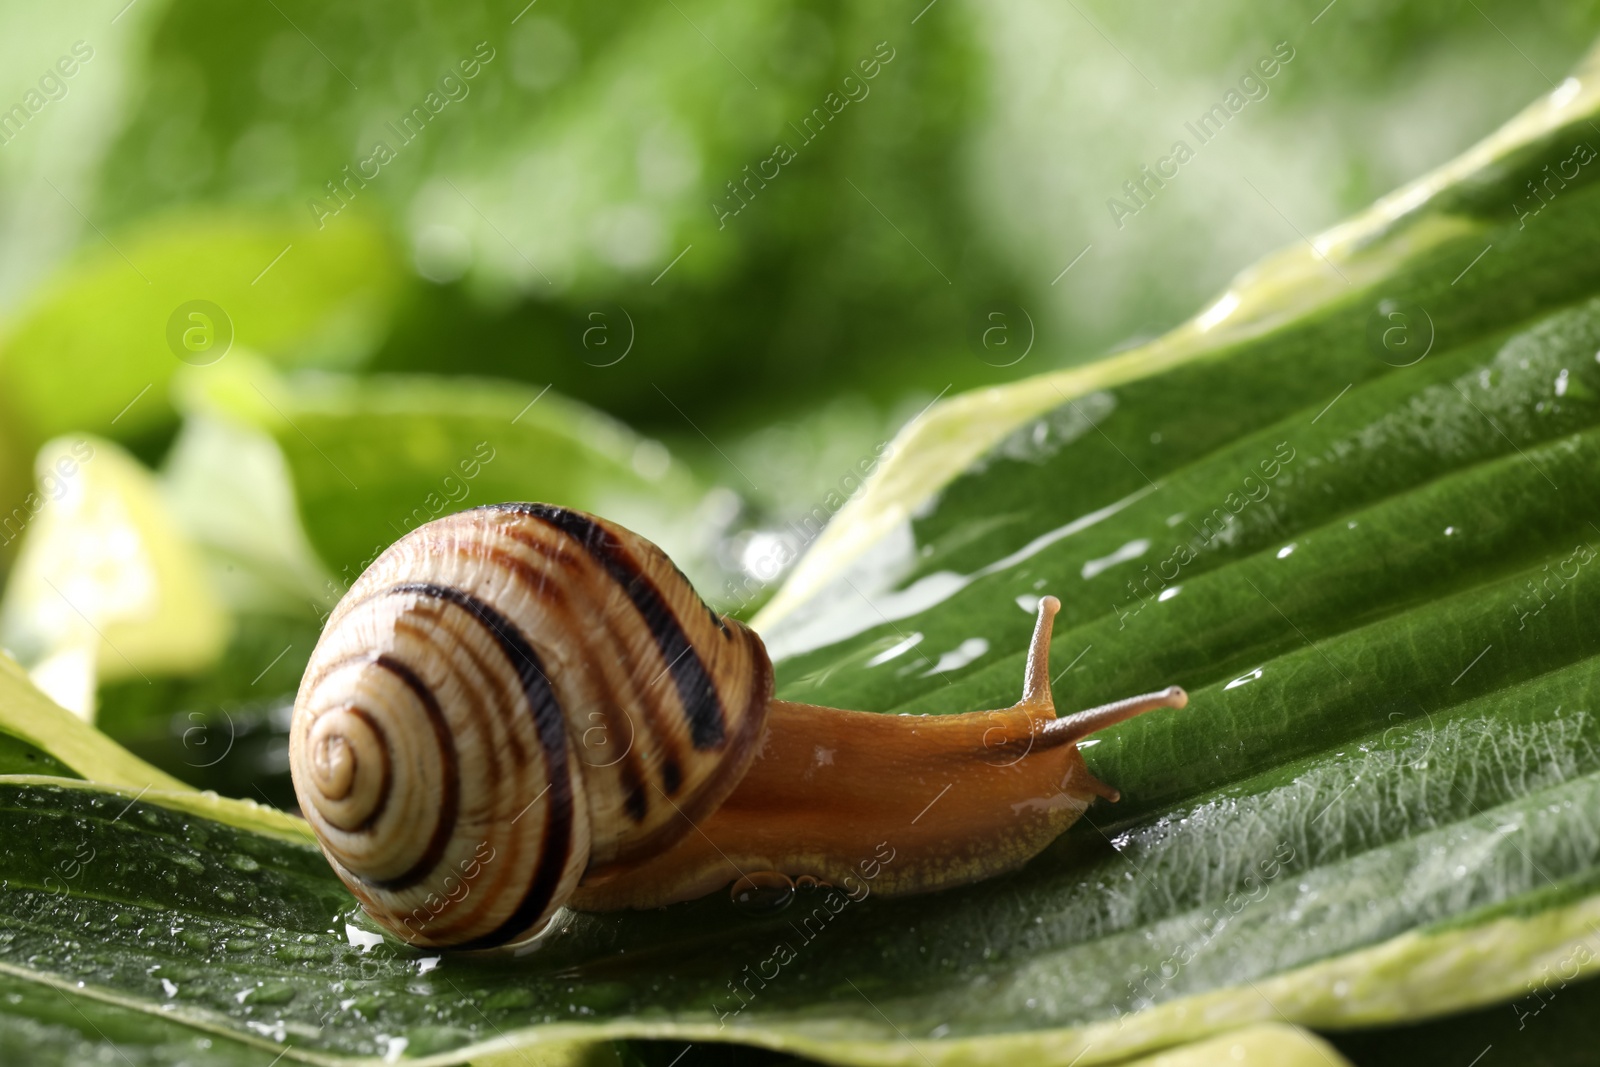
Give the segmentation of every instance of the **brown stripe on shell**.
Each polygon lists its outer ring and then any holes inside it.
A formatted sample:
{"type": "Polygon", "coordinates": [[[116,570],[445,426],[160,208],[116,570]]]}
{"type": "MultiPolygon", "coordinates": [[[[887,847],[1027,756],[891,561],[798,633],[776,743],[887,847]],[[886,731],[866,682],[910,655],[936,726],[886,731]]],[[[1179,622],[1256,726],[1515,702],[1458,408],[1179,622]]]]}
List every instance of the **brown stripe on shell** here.
{"type": "Polygon", "coordinates": [[[523,684],[527,712],[531,713],[549,770],[545,831],[533,878],[524,897],[497,929],[456,946],[464,949],[493,947],[520,936],[547,914],[568,861],[571,846],[573,798],[567,764],[566,720],[531,644],[512,621],[476,597],[459,589],[423,581],[393,586],[394,593],[412,592],[450,601],[472,614],[497,639],[523,684]]]}
{"type": "MultiPolygon", "coordinates": [[[[490,562],[513,578],[549,612],[573,615],[569,597],[562,592],[563,583],[549,581],[551,575],[480,536],[478,540],[454,544],[457,553],[470,552],[490,562]]],[[[629,747],[623,756],[609,764],[593,764],[579,757],[579,763],[587,769],[604,770],[614,765],[624,791],[626,809],[635,823],[642,823],[650,815],[650,793],[645,789],[646,774],[635,746],[639,727],[624,710],[629,726],[629,747]]],[[[532,551],[571,579],[582,569],[594,571],[594,562],[587,554],[568,552],[549,536],[537,536],[545,530],[542,526],[527,530],[498,530],[508,539],[532,551]]],[[[619,737],[621,724],[613,712],[623,710],[613,701],[601,701],[598,707],[590,708],[586,716],[600,715],[607,737],[619,737]]],[[[651,750],[665,752],[668,763],[676,763],[676,751],[669,738],[652,731],[651,750]]],[[[572,724],[569,718],[569,731],[580,754],[588,747],[586,739],[593,728],[586,723],[572,724]]]]}
{"type": "MultiPolygon", "coordinates": [[[[661,601],[700,655],[720,669],[719,695],[731,712],[727,717],[735,732],[726,740],[727,760],[694,751],[689,735],[683,737],[689,759],[678,753],[671,730],[654,729],[657,772],[646,781],[645,801],[651,810],[660,812],[638,833],[627,835],[608,851],[597,839],[591,858],[591,870],[599,873],[666,847],[692,829],[685,816],[695,820],[715,809],[737,783],[753,754],[771,692],[770,665],[757,636],[733,622],[709,625],[714,616],[663,553],[642,538],[598,519],[584,517],[590,525],[607,529],[605,539],[630,572],[640,574],[660,588],[675,590],[675,596],[661,595],[661,601]],[[722,767],[724,774],[706,774],[704,766],[722,767]]],[[[681,703],[659,643],[655,643],[655,666],[630,672],[632,700],[622,695],[616,703],[642,709],[651,727],[659,724],[658,711],[681,717],[681,703]]],[[[558,523],[513,524],[514,518],[529,514],[530,507],[517,505],[483,509],[506,517],[494,529],[523,543],[544,542],[543,530],[585,529],[570,517],[558,523]]],[[[636,608],[617,614],[617,630],[624,635],[640,625],[641,617],[636,608]]],[[[632,782],[617,782],[615,787],[621,800],[636,797],[632,782]]],[[[637,658],[638,652],[628,655],[626,641],[619,638],[618,658],[637,658]]],[[[631,811],[617,804],[626,819],[636,822],[637,803],[631,811]]],[[[608,570],[614,590],[626,592],[608,570]]],[[[555,510],[540,508],[535,519],[555,510]]]]}
{"type": "Polygon", "coordinates": [[[362,881],[376,889],[395,892],[417,885],[436,868],[455,830],[460,800],[460,770],[453,736],[439,704],[431,689],[412,669],[389,654],[380,654],[374,661],[376,665],[393,674],[406,684],[424,706],[441,754],[441,785],[440,812],[427,846],[412,867],[399,876],[387,879],[369,879],[357,875],[362,881]]]}
{"type": "MultiPolygon", "coordinates": [[[[500,694],[485,693],[477,687],[463,684],[461,688],[467,699],[463,717],[486,738],[503,739],[503,743],[513,756],[513,764],[525,767],[529,756],[515,730],[496,731],[493,697],[500,694]]],[[[432,636],[428,630],[414,621],[412,617],[429,620],[443,627],[443,612],[437,604],[434,610],[423,612],[419,607],[394,622],[395,633],[411,635],[421,642],[428,642],[432,636]]],[[[460,641],[453,644],[452,652],[464,657],[485,684],[499,687],[496,673],[469,642],[460,641]]],[[[489,765],[486,771],[495,779],[504,773],[499,762],[499,744],[485,745],[489,765]]]]}
{"type": "Polygon", "coordinates": [[[392,785],[392,767],[385,732],[375,718],[364,709],[357,706],[352,706],[346,709],[348,713],[362,720],[378,738],[384,762],[382,770],[383,782],[379,797],[372,810],[365,820],[355,828],[355,832],[365,832],[373,827],[386,809],[392,785]]]}
{"type": "MultiPolygon", "coordinates": [[[[570,713],[569,728],[585,777],[609,779],[621,797],[621,808],[635,827],[651,819],[655,796],[639,752],[646,749],[668,762],[678,763],[677,746],[671,734],[658,730],[657,695],[644,693],[633,670],[624,677],[602,683],[605,693],[599,700],[583,701],[563,696],[563,705],[573,709],[585,707],[587,711],[570,713]],[[581,755],[590,750],[589,738],[597,715],[609,744],[625,737],[628,747],[623,756],[605,763],[590,762],[581,755]],[[626,707],[640,708],[643,713],[635,718],[626,707]]],[[[563,588],[588,592],[589,615],[594,615],[593,600],[609,595],[620,607],[627,602],[614,582],[588,553],[552,548],[559,542],[571,541],[542,522],[496,527],[492,533],[560,564],[562,584],[550,585],[544,571],[534,580],[523,560],[512,571],[532,597],[561,601],[560,605],[546,605],[560,611],[571,597],[558,591],[563,588]]],[[[619,631],[639,625],[618,611],[601,611],[599,617],[606,630],[604,639],[621,649],[626,643],[618,639],[619,631]]],[[[493,557],[498,564],[508,553],[497,548],[493,557]]],[[[596,842],[595,849],[604,854],[605,844],[596,842]]],[[[576,629],[576,619],[561,629],[576,629]]],[[[615,659],[631,659],[619,651],[615,659]]],[[[552,679],[560,689],[564,679],[552,679]]],[[[665,669],[654,673],[664,679],[665,669]]]]}
{"type": "MultiPolygon", "coordinates": [[[[457,720],[480,739],[473,749],[484,762],[479,775],[508,797],[537,794],[545,769],[541,763],[530,764],[518,727],[518,713],[525,701],[516,670],[496,639],[475,614],[449,601],[417,596],[396,625],[396,633],[410,632],[419,620],[433,622],[437,634],[451,637],[447,645],[434,644],[451,664],[455,691],[463,702],[457,709],[470,712],[457,720]],[[525,759],[502,761],[500,749],[513,742],[525,759]]],[[[398,916],[400,924],[409,932],[441,945],[458,944],[499,926],[510,907],[507,900],[524,896],[530,876],[528,856],[538,854],[544,831],[536,831],[534,842],[517,830],[513,809],[473,829],[463,822],[449,859],[423,895],[423,905],[398,916]],[[476,845],[491,848],[494,861],[481,865],[476,845]],[[465,896],[456,897],[465,885],[465,896]]],[[[529,819],[523,829],[533,828],[535,820],[529,819]]]]}
{"type": "MultiPolygon", "coordinates": [[[[722,788],[702,790],[684,799],[663,806],[671,813],[671,819],[647,837],[639,839],[629,852],[608,863],[592,862],[582,881],[587,884],[603,881],[638,858],[657,854],[690,833],[699,822],[717,809],[737,785],[743,774],[728,776],[722,788]]],[[[754,675],[760,682],[753,687],[739,717],[740,729],[728,739],[729,752],[745,751],[753,758],[765,720],[765,713],[772,696],[773,679],[769,660],[759,638],[736,620],[728,620],[737,637],[747,635],[754,639],[752,646],[760,656],[754,675]]]]}
{"type": "Polygon", "coordinates": [[[719,746],[725,738],[726,723],[719,692],[686,630],[644,568],[625,551],[625,543],[609,525],[574,510],[545,505],[500,505],[504,509],[542,520],[565,533],[587,551],[628,595],[654,638],[678,688],[695,747],[701,749],[719,746]]]}
{"type": "MultiPolygon", "coordinates": [[[[411,596],[391,608],[368,597],[370,607],[348,621],[366,633],[375,623],[394,638],[380,642],[394,645],[396,662],[427,665],[426,680],[415,670],[426,692],[450,695],[451,723],[476,738],[471,747],[473,764],[491,773],[480,775],[474,805],[494,800],[480,785],[485,777],[515,794],[535,794],[543,782],[529,782],[526,772],[494,773],[505,741],[517,734],[506,711],[489,713],[482,707],[484,695],[501,692],[501,707],[512,710],[524,700],[519,686],[499,680],[515,674],[503,654],[494,657],[492,669],[481,655],[497,645],[477,621],[467,621],[465,612],[447,602],[411,596]]],[[[395,856],[395,845],[384,842],[407,832],[405,824],[391,821],[387,831],[365,848],[351,841],[351,852],[330,851],[336,870],[375,915],[407,939],[448,944],[493,927],[512,907],[503,903],[510,892],[522,897],[528,878],[491,896],[482,891],[469,903],[451,904],[444,912],[430,915],[428,904],[437,910],[439,897],[454,887],[453,897],[461,895],[458,866],[472,858],[460,854],[459,841],[466,836],[493,838],[501,860],[497,870],[481,874],[485,881],[498,884],[521,849],[521,841],[494,834],[492,820],[478,833],[461,824],[449,859],[412,888],[387,889],[418,870],[415,861],[398,877],[372,871],[368,865],[395,856]],[[479,909],[495,911],[487,927],[479,909]]],[[[528,819],[523,828],[537,834],[535,819],[528,819]]],[[[515,808],[498,821],[502,828],[511,821],[515,808]]],[[[436,763],[432,753],[420,753],[428,766],[436,763]]],[[[372,665],[372,654],[355,658],[372,665]]],[[[413,779],[412,789],[429,779],[413,779]]],[[[414,820],[419,813],[414,803],[410,810],[414,820]]]]}

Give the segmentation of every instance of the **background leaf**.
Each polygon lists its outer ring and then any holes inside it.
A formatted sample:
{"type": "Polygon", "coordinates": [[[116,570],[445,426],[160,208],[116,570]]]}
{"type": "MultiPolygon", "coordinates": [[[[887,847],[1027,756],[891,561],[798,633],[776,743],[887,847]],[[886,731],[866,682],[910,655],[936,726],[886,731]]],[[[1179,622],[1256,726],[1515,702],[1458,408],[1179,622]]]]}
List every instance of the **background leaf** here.
{"type": "Polygon", "coordinates": [[[302,223],[222,216],[162,220],[83,256],[73,269],[37,290],[0,336],[0,499],[9,515],[24,499],[27,464],[45,439],[70,431],[115,435],[138,445],[169,436],[176,422],[166,387],[183,360],[215,362],[234,344],[257,348],[291,365],[351,365],[375,344],[386,329],[398,279],[380,233],[354,220],[337,234],[316,235],[302,223]],[[194,301],[207,301],[201,350],[189,351],[182,342],[194,301]],[[273,271],[271,265],[298,252],[293,270],[273,271]]]}
{"type": "Polygon", "coordinates": [[[0,610],[0,638],[26,658],[35,677],[60,703],[93,720],[95,680],[139,679],[149,683],[147,672],[191,672],[211,665],[228,641],[228,621],[192,546],[168,516],[155,481],[144,468],[109,440],[81,436],[54,440],[43,447],[35,466],[39,488],[47,497],[28,528],[0,610]]]}
{"type": "Polygon", "coordinates": [[[538,389],[437,378],[399,377],[356,380],[326,376],[286,382],[255,374],[236,361],[225,373],[193,376],[195,405],[267,431],[284,452],[305,528],[318,555],[335,571],[341,592],[380,551],[404,533],[448,511],[510,499],[548,500],[613,514],[689,558],[695,546],[679,532],[693,527],[672,517],[694,509],[696,484],[662,446],[581,405],[538,389]]]}

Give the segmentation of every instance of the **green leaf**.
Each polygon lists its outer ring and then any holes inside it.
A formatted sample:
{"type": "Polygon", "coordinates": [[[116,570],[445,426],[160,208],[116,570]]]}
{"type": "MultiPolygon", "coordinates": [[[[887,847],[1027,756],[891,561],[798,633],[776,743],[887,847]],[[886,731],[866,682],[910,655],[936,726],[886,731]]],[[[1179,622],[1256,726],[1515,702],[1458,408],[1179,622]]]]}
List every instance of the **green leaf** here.
{"type": "Polygon", "coordinates": [[[310,545],[337,576],[323,594],[340,592],[390,543],[428,520],[463,508],[512,500],[543,500],[603,513],[657,540],[676,557],[690,562],[697,549],[693,512],[699,497],[693,480],[659,443],[643,439],[597,411],[544,390],[509,384],[417,376],[275,378],[264,366],[240,361],[227,373],[200,373],[188,377],[190,409],[267,433],[281,448],[310,545]]]}
{"type": "Polygon", "coordinates": [[[79,996],[72,996],[58,988],[0,973],[0,997],[4,997],[5,1009],[0,1015],[0,1049],[35,1067],[76,1067],[89,1063],[114,1062],[132,1067],[270,1067],[276,1061],[274,1052],[202,1032],[176,1021],[162,1019],[136,1010],[79,996]]]}
{"type": "MultiPolygon", "coordinates": [[[[914,902],[863,901],[836,914],[806,893],[786,916],[757,922],[739,915],[726,899],[709,899],[660,913],[574,918],[558,937],[522,959],[432,958],[389,941],[369,948],[361,917],[316,850],[169,808],[165,797],[134,798],[37,778],[0,780],[0,862],[9,890],[0,900],[0,940],[8,950],[0,971],[244,1040],[288,1042],[294,1053],[342,1058],[397,1053],[453,1063],[505,1042],[564,1042],[580,1037],[641,1036],[740,1040],[838,1062],[904,1064],[909,1053],[948,1063],[1003,1055],[1097,1062],[1273,1017],[1275,1011],[1313,1016],[1320,1024],[1401,1017],[1416,1006],[1395,1002],[1394,975],[1473,982],[1477,996],[1504,995],[1513,986],[1494,950],[1509,944],[1552,952],[1584,927],[1550,924],[1552,917],[1499,916],[1480,927],[1408,935],[1380,948],[1245,986],[1195,994],[1079,1029],[995,1027],[996,1020],[1056,1013],[1083,994],[1104,996],[1107,971],[1087,971],[1103,953],[1127,968],[1163,949],[1140,934],[1083,942],[1084,922],[1111,923],[1133,903],[1171,905],[1163,887],[1130,886],[1120,857],[914,902]],[[762,987],[744,968],[768,963],[779,940],[800,949],[795,968],[762,987]],[[730,983],[747,983],[753,999],[739,1018],[730,983]],[[1064,936],[1088,952],[1047,944],[1064,936]]],[[[1283,914],[1331,890],[1338,899],[1316,903],[1323,918],[1371,923],[1371,882],[1323,863],[1315,890],[1286,891],[1241,914],[1247,930],[1181,931],[1219,956],[1209,965],[1233,974],[1263,926],[1282,925],[1283,914]]],[[[1452,846],[1476,865],[1493,848],[1512,853],[1496,820],[1486,820],[1477,840],[1452,827],[1452,846]]],[[[1231,850],[1215,843],[1210,856],[1225,859],[1231,850]]]]}
{"type": "Polygon", "coordinates": [[[16,772],[62,774],[92,779],[109,785],[139,789],[184,790],[183,784],[135,758],[78,717],[50,700],[31,683],[22,667],[7,655],[0,654],[0,739],[10,756],[8,770],[16,772]],[[29,753],[36,754],[33,760],[26,759],[29,753]]]}
{"type": "MultiPolygon", "coordinates": [[[[1067,521],[1108,503],[1239,438],[1243,433],[1309,406],[1314,414],[1346,386],[1390,373],[1416,355],[1405,343],[1441,351],[1492,336],[1538,313],[1592,294],[1600,285],[1600,270],[1585,250],[1596,231],[1590,171],[1582,167],[1559,199],[1524,225],[1516,212],[1534,210],[1526,184],[1545,167],[1571,160],[1576,144],[1600,145],[1589,119],[1596,107],[1593,53],[1573,78],[1457,159],[1379,200],[1369,210],[1306,242],[1288,247],[1239,274],[1225,292],[1187,323],[1147,344],[1098,362],[954,397],[904,427],[884,468],[837,516],[757,621],[763,630],[774,627],[946,491],[965,495],[962,507],[993,512],[995,540],[1009,549],[1028,543],[1024,517],[1046,511],[1067,521]],[[1384,329],[1410,323],[1391,338],[1395,351],[1383,349],[1384,329]]],[[[871,559],[864,568],[882,574],[882,563],[871,559]]]]}
{"type": "Polygon", "coordinates": [[[170,217],[115,236],[115,245],[100,243],[35,290],[0,335],[0,499],[10,508],[22,502],[21,472],[45,439],[69,432],[91,432],[132,440],[167,430],[175,420],[166,385],[185,363],[226,362],[231,346],[252,347],[289,366],[350,366],[360,361],[382,337],[399,284],[395,259],[383,233],[354,218],[337,231],[321,232],[301,221],[228,215],[170,217]]]}
{"type": "MultiPolygon", "coordinates": [[[[1176,336],[1094,369],[935,409],[904,434],[890,478],[846,517],[862,539],[833,536],[768,627],[782,696],[892,712],[951,713],[1015,700],[1033,598],[1055,592],[1065,601],[1053,647],[1058,705],[1085,704],[1176,681],[1191,691],[1189,710],[1136,718],[1083,746],[1093,772],[1122,789],[1018,874],[919,898],[852,902],[807,889],[780,915],[750,918],[720,895],[652,912],[569,916],[523,957],[429,956],[372,935],[312,845],[237,805],[38,778],[0,779],[0,971],[307,1059],[401,1056],[442,1064],[516,1048],[615,1038],[733,1041],[848,1064],[1107,1063],[1209,1040],[1229,1055],[1262,1022],[1330,1030],[1393,1025],[1494,1004],[1521,1019],[1600,964],[1600,515],[1600,260],[1600,153],[1573,164],[1600,104],[1587,72],[1462,159],[1354,221],[1266,264],[1176,336]],[[1535,173],[1579,171],[1534,217],[1508,209],[1535,173]]],[[[330,512],[355,508],[366,488],[328,489],[340,477],[377,479],[411,427],[440,463],[477,428],[444,433],[403,401],[415,382],[378,389],[370,403],[392,431],[366,453],[334,432],[352,401],[342,387],[254,380],[212,401],[272,429],[302,490],[330,512]]],[[[312,542],[357,552],[362,541],[312,521],[312,542]]],[[[533,396],[473,401],[511,421],[533,396]]]]}
{"type": "Polygon", "coordinates": [[[290,467],[276,441],[266,432],[202,411],[190,412],[169,452],[161,476],[166,499],[183,530],[199,545],[209,565],[209,578],[228,606],[242,615],[266,615],[309,620],[323,607],[331,578],[303,530],[290,467]]]}

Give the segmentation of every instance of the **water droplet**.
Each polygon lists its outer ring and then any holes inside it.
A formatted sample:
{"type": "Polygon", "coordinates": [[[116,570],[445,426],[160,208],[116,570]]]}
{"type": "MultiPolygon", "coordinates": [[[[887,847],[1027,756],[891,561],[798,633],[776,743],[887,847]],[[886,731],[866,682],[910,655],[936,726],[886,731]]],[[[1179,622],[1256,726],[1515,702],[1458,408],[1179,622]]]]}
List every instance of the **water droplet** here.
{"type": "Polygon", "coordinates": [[[320,949],[312,948],[297,944],[287,944],[277,948],[274,953],[275,958],[287,962],[302,962],[326,959],[328,954],[320,949]]]}
{"type": "Polygon", "coordinates": [[[778,913],[790,904],[795,894],[795,884],[786,875],[776,871],[760,871],[741,877],[733,886],[730,892],[730,900],[740,910],[754,918],[778,913]]]}
{"type": "Polygon", "coordinates": [[[801,875],[795,879],[794,883],[796,890],[808,890],[833,888],[832,884],[828,882],[810,875],[801,875]]]}
{"type": "Polygon", "coordinates": [[[345,934],[350,946],[360,949],[364,953],[373,947],[383,943],[383,934],[365,930],[347,922],[345,928],[345,934]]]}
{"type": "Polygon", "coordinates": [[[297,989],[289,983],[281,980],[261,982],[255,987],[240,994],[238,998],[241,1003],[268,1005],[280,1005],[287,1004],[295,998],[297,989]]]}
{"type": "Polygon", "coordinates": [[[400,1052],[408,1052],[415,1057],[450,1051],[470,1043],[473,1035],[467,1030],[445,1025],[419,1026],[408,1031],[405,1037],[396,1039],[390,1046],[389,1056],[398,1060],[400,1052]]]}
{"type": "Polygon", "coordinates": [[[1225,691],[1230,690],[1248,684],[1253,681],[1259,679],[1263,676],[1263,668],[1259,667],[1229,682],[1224,688],[1225,691]]]}
{"type": "Polygon", "coordinates": [[[568,990],[575,1005],[591,1012],[612,1011],[627,1003],[633,996],[633,988],[625,983],[615,982],[595,982],[568,990]]]}
{"type": "Polygon", "coordinates": [[[534,1001],[532,994],[526,990],[513,988],[502,989],[490,995],[483,1003],[483,1008],[487,1012],[521,1009],[526,1009],[532,1005],[534,1001]]]}
{"type": "Polygon", "coordinates": [[[249,873],[257,871],[260,865],[255,859],[243,854],[234,854],[228,858],[228,864],[235,869],[245,873],[249,873]]]}
{"type": "Polygon", "coordinates": [[[369,1019],[373,1019],[384,1006],[384,997],[374,994],[370,994],[339,1002],[342,1010],[352,1010],[359,1015],[369,1019]]]}

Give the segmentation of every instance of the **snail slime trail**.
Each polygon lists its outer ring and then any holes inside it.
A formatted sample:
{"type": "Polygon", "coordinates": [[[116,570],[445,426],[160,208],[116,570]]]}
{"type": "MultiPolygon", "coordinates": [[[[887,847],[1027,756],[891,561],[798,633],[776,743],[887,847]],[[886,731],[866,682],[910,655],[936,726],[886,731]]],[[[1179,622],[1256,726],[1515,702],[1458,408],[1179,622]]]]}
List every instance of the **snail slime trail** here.
{"type": "Polygon", "coordinates": [[[761,639],[741,623],[713,612],[659,547],[621,527],[582,512],[546,504],[497,504],[460,512],[420,526],[383,551],[334,608],[297,694],[290,736],[291,769],[297,797],[333,869],[373,918],[398,938],[418,946],[470,950],[514,945],[538,933],[558,909],[650,908],[707,895],[762,871],[841,885],[886,841],[895,859],[878,867],[871,891],[893,897],[968,883],[1019,868],[1070,826],[1096,797],[1116,800],[1116,790],[1091,776],[1075,743],[1091,733],[1155,708],[1182,708],[1188,698],[1177,686],[1057,718],[1049,688],[1048,645],[1057,599],[1041,598],[1020,700],[1010,708],[940,716],[890,716],[774,700],[772,667],[761,639]],[[931,820],[919,817],[941,789],[960,799],[931,820]],[[604,738],[631,740],[596,752],[584,739],[598,728],[604,738]],[[814,764],[818,747],[834,752],[831,764],[814,764]]]}

